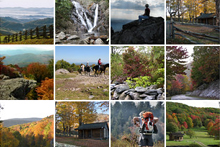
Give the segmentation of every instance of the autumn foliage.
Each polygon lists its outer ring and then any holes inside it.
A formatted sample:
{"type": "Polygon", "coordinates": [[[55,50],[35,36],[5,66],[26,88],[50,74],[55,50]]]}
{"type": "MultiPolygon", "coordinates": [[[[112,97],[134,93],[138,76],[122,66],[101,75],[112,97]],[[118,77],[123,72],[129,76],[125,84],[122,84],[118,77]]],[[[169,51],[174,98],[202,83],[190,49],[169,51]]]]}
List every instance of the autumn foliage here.
{"type": "Polygon", "coordinates": [[[36,91],[38,95],[38,100],[53,100],[53,95],[54,97],[53,90],[54,80],[52,79],[47,78],[43,81],[42,82],[40,87],[36,88],[36,91]]]}
{"type": "Polygon", "coordinates": [[[30,123],[12,126],[9,128],[5,128],[7,127],[0,126],[1,134],[2,135],[1,138],[0,143],[2,147],[30,147],[28,146],[34,147],[38,147],[42,146],[49,147],[51,146],[51,143],[50,143],[53,138],[54,123],[53,122],[53,115],[50,116],[39,121],[30,123]]]}

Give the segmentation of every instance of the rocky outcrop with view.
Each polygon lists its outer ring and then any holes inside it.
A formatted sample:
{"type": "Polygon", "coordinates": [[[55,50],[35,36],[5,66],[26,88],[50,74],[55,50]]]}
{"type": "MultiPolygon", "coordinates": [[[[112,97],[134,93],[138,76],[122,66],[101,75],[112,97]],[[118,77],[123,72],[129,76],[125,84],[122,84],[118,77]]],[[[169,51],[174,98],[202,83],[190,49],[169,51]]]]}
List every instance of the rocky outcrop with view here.
{"type": "Polygon", "coordinates": [[[114,32],[112,29],[111,39],[111,43],[114,44],[164,44],[164,19],[161,17],[151,17],[147,20],[144,20],[139,24],[138,20],[133,21],[127,24],[123,25],[123,29],[119,32],[114,32]]]}

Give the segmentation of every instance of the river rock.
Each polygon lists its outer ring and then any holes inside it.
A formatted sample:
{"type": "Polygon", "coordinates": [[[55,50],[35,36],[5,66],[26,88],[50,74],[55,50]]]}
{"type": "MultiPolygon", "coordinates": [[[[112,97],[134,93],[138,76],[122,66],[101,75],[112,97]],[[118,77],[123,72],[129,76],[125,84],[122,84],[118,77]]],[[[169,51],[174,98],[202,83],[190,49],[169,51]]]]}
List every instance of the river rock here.
{"type": "Polygon", "coordinates": [[[29,80],[21,78],[16,78],[12,79],[4,80],[0,81],[0,99],[3,100],[24,100],[26,96],[30,91],[32,89],[37,85],[37,82],[34,80],[29,80]]]}
{"type": "Polygon", "coordinates": [[[99,38],[95,40],[94,44],[104,44],[104,41],[103,43],[102,39],[99,38]]]}
{"type": "Polygon", "coordinates": [[[119,32],[116,32],[112,34],[111,40],[112,44],[164,44],[164,19],[161,17],[150,17],[149,19],[145,20],[143,20],[139,25],[139,21],[137,20],[131,22],[127,24],[123,25],[123,29],[119,32]]]}
{"type": "Polygon", "coordinates": [[[64,40],[67,39],[65,33],[64,32],[60,32],[57,36],[60,40],[64,40]]]}
{"type": "Polygon", "coordinates": [[[68,37],[67,40],[75,40],[80,38],[80,37],[76,35],[72,35],[68,37]]]}
{"type": "Polygon", "coordinates": [[[60,39],[59,38],[55,38],[55,44],[59,44],[62,43],[60,39]]]}

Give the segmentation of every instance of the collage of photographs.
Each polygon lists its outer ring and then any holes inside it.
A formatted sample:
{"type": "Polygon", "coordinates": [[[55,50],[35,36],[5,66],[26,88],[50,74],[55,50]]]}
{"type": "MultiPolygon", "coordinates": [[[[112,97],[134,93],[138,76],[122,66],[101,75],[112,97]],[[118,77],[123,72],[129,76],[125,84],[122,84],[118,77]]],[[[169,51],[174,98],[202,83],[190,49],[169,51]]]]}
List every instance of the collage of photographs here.
{"type": "Polygon", "coordinates": [[[220,0],[0,0],[0,147],[220,147],[220,15],[220,0]]]}

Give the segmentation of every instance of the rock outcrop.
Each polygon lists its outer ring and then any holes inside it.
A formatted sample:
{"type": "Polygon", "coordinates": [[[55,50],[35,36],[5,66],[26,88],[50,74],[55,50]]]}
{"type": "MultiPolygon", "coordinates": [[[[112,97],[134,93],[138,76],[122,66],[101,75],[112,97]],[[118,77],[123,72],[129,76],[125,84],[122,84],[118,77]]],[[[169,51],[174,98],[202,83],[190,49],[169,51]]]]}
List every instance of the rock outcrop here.
{"type": "Polygon", "coordinates": [[[58,74],[66,74],[70,73],[68,70],[64,69],[58,69],[58,71],[57,69],[55,73],[58,74]]]}
{"type": "Polygon", "coordinates": [[[137,87],[134,89],[130,89],[128,85],[126,84],[111,84],[111,90],[112,100],[164,100],[164,90],[161,88],[156,89],[156,85],[153,85],[145,88],[143,87],[137,87]]]}
{"type": "Polygon", "coordinates": [[[38,83],[34,80],[29,80],[22,78],[16,78],[14,79],[0,80],[0,99],[3,100],[24,100],[26,95],[30,92],[30,90],[34,88],[37,84],[38,83]]]}
{"type": "Polygon", "coordinates": [[[123,25],[123,29],[119,32],[114,32],[112,29],[111,39],[111,43],[114,44],[164,44],[164,19],[161,17],[151,17],[147,20],[141,20],[143,21],[139,24],[138,20],[133,21],[127,24],[123,25]]]}
{"type": "Polygon", "coordinates": [[[205,97],[209,98],[218,99],[220,99],[220,80],[216,80],[218,81],[215,81],[207,85],[208,84],[204,84],[198,87],[197,89],[187,95],[194,96],[205,97]]]}

